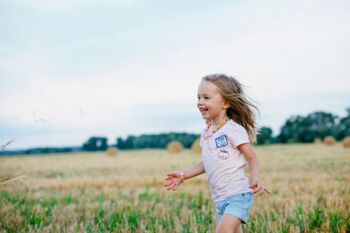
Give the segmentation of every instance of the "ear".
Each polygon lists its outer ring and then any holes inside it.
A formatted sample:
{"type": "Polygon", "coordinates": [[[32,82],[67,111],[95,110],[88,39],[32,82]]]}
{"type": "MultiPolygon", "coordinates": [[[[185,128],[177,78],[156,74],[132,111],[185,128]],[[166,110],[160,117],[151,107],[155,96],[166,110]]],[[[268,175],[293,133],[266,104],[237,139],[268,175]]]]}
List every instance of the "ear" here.
{"type": "Polygon", "coordinates": [[[225,101],[222,107],[224,109],[228,109],[230,107],[230,103],[229,102],[225,100],[225,101]]]}

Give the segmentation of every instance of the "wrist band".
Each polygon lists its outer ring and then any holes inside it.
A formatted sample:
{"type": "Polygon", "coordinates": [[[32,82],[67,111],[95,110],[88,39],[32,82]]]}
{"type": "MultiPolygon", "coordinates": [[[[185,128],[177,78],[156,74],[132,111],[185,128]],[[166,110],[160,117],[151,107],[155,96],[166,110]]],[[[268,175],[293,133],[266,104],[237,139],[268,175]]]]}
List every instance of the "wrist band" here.
{"type": "Polygon", "coordinates": [[[184,181],[185,172],[183,170],[178,173],[181,177],[181,180],[184,181]]]}

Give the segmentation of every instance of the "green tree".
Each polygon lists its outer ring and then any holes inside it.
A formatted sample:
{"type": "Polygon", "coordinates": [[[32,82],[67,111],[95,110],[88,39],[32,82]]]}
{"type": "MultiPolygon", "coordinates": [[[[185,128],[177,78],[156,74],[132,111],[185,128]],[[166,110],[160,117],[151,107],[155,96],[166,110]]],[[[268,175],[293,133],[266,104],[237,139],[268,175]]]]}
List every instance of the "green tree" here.
{"type": "Polygon", "coordinates": [[[198,134],[180,133],[164,133],[160,134],[152,134],[136,136],[129,136],[124,140],[118,136],[117,140],[116,145],[119,149],[133,149],[154,148],[166,148],[168,144],[169,143],[174,140],[180,141],[182,145],[186,148],[190,148],[192,144],[199,136],[198,134]]]}
{"type": "Polygon", "coordinates": [[[318,111],[310,114],[305,117],[299,115],[290,117],[285,123],[282,127],[279,136],[279,141],[283,143],[296,142],[313,142],[317,137],[322,139],[327,136],[334,136],[336,131],[336,127],[338,122],[338,116],[334,115],[330,113],[318,111]]]}
{"type": "Polygon", "coordinates": [[[257,144],[259,145],[263,144],[267,144],[272,143],[272,132],[273,132],[271,128],[267,127],[262,127],[258,130],[257,139],[257,144]]]}
{"type": "Polygon", "coordinates": [[[350,136],[350,107],[346,109],[347,114],[348,115],[340,119],[338,125],[337,123],[336,132],[336,138],[337,140],[341,140],[345,137],[350,136]]]}
{"type": "Polygon", "coordinates": [[[126,149],[126,145],[124,140],[120,137],[119,136],[116,140],[116,146],[117,148],[122,150],[125,149],[126,149]]]}
{"type": "Polygon", "coordinates": [[[91,137],[82,145],[83,150],[88,151],[102,151],[107,149],[108,145],[107,143],[108,139],[104,137],[91,137]]]}

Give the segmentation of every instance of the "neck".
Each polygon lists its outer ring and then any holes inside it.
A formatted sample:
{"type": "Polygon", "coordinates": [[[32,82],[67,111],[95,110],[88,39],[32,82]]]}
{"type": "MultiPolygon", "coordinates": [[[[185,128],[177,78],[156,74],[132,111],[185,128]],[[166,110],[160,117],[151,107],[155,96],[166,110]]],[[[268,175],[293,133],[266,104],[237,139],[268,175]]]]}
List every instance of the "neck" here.
{"type": "Polygon", "coordinates": [[[214,120],[210,121],[211,124],[215,126],[219,126],[225,123],[228,119],[228,118],[226,115],[222,117],[218,117],[217,119],[212,119],[214,120]]]}

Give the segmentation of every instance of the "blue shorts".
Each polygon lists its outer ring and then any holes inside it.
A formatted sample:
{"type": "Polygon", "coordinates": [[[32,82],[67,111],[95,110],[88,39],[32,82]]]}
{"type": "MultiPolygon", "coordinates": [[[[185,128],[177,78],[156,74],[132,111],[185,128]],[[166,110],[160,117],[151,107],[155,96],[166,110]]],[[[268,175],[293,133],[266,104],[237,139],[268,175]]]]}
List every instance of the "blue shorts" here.
{"type": "Polygon", "coordinates": [[[253,198],[253,193],[249,192],[248,193],[244,193],[235,195],[227,199],[220,201],[219,200],[216,204],[217,210],[217,219],[218,223],[220,223],[223,216],[224,215],[231,215],[240,219],[245,224],[246,224],[249,218],[249,213],[252,206],[254,197],[253,198]]]}

